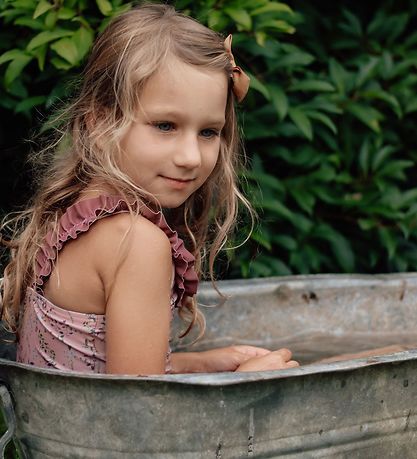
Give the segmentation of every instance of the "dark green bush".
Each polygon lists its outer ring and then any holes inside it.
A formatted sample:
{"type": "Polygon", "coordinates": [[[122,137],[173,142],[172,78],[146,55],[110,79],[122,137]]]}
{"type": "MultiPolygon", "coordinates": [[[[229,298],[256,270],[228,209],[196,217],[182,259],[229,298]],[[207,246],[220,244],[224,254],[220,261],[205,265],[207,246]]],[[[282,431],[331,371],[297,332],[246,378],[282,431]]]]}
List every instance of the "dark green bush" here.
{"type": "MultiPolygon", "coordinates": [[[[251,166],[246,178],[248,195],[261,216],[249,243],[232,254],[229,276],[259,276],[296,273],[339,272],[378,272],[415,270],[417,266],[417,191],[413,174],[417,151],[413,128],[417,106],[416,85],[417,50],[416,7],[412,1],[397,3],[386,0],[375,4],[337,1],[332,3],[292,1],[287,4],[266,0],[226,1],[199,1],[177,0],[174,5],[219,31],[234,34],[234,50],[237,61],[252,75],[251,89],[241,114],[251,166]]],[[[68,82],[79,72],[94,37],[112,15],[130,5],[123,1],[41,0],[0,0],[0,18],[3,22],[0,31],[0,110],[16,119],[25,120],[28,128],[39,122],[40,114],[46,115],[55,103],[66,96],[68,82]]],[[[9,133],[0,131],[0,139],[9,133]]]]}
{"type": "Polygon", "coordinates": [[[395,2],[380,2],[377,11],[374,5],[356,5],[356,11],[342,8],[344,1],[332,6],[319,2],[295,2],[291,4],[301,17],[296,34],[267,40],[263,47],[246,34],[240,42],[249,67],[256,78],[248,100],[244,120],[247,148],[252,158],[252,168],[248,176],[250,197],[261,215],[259,227],[252,237],[254,243],[240,250],[233,261],[234,275],[257,276],[297,273],[339,272],[381,272],[417,270],[417,193],[414,166],[417,155],[415,129],[417,102],[417,59],[416,4],[410,1],[395,9],[395,2]]]}

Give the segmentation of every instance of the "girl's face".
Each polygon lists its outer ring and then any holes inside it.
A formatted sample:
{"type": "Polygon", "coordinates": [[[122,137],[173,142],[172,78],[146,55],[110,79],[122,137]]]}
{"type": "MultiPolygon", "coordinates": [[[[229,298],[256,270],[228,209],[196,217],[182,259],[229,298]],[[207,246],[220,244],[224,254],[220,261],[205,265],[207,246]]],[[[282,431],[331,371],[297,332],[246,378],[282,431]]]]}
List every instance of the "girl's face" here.
{"type": "Polygon", "coordinates": [[[175,208],[179,206],[207,180],[215,166],[219,155],[221,132],[224,125],[228,85],[227,76],[219,71],[211,71],[186,64],[178,60],[171,60],[146,83],[140,96],[140,106],[135,120],[120,142],[123,152],[121,168],[139,186],[156,197],[163,208],[175,208]]]}

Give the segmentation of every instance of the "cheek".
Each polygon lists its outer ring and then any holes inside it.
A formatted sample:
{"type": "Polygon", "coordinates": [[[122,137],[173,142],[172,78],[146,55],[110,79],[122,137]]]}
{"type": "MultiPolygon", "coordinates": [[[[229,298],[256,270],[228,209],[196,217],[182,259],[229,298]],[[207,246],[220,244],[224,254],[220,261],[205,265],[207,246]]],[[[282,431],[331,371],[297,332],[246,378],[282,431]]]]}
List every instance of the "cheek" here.
{"type": "Polygon", "coordinates": [[[206,167],[209,176],[211,173],[215,168],[219,160],[220,154],[220,140],[219,140],[208,156],[206,167]]]}

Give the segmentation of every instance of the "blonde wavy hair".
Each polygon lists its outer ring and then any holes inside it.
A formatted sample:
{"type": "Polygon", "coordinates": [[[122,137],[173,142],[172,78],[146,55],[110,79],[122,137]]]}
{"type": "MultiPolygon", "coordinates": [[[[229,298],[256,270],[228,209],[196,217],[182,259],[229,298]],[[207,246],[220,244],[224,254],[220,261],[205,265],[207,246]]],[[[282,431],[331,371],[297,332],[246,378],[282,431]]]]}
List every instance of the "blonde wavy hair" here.
{"type": "MultiPolygon", "coordinates": [[[[37,192],[28,208],[5,221],[1,230],[9,235],[1,241],[10,248],[10,259],[4,273],[1,317],[11,330],[17,331],[26,288],[34,283],[36,255],[47,233],[54,230],[61,216],[69,206],[79,200],[87,186],[93,182],[107,184],[129,203],[151,202],[151,196],[136,185],[118,166],[121,155],[120,141],[133,121],[140,102],[141,89],[169,57],[175,57],[185,63],[231,74],[230,59],[224,48],[224,38],[191,18],[177,12],[170,5],[150,4],[131,9],[114,19],[96,41],[83,75],[83,82],[74,101],[54,117],[54,135],[45,148],[35,156],[37,168],[45,164],[37,182],[37,192]]],[[[230,79],[226,112],[226,122],[222,132],[219,158],[214,170],[206,183],[181,206],[170,213],[170,222],[184,239],[187,247],[196,257],[196,269],[200,278],[207,274],[214,281],[213,265],[216,256],[224,245],[237,219],[239,201],[250,210],[249,204],[238,190],[236,172],[240,167],[241,146],[238,131],[231,83],[230,79]]],[[[193,297],[183,300],[183,318],[189,320],[184,336],[197,321],[204,330],[204,320],[193,297]]],[[[136,213],[132,204],[129,209],[132,214],[136,213]]]]}

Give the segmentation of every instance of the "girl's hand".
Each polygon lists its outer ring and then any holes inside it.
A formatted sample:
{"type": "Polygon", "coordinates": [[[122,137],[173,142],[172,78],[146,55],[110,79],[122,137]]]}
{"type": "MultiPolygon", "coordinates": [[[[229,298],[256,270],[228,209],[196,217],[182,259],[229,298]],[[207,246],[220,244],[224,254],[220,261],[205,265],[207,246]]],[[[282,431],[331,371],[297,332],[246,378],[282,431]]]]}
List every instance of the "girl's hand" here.
{"type": "Polygon", "coordinates": [[[270,353],[270,350],[258,347],[246,345],[236,345],[232,346],[205,351],[199,353],[202,361],[205,372],[211,372],[234,371],[242,364],[253,358],[264,356],[270,353]]]}
{"type": "Polygon", "coordinates": [[[199,352],[181,353],[172,353],[171,358],[173,373],[217,372],[232,371],[258,371],[270,369],[278,369],[298,366],[298,362],[288,360],[291,358],[291,353],[288,349],[283,349],[273,352],[267,349],[248,345],[235,345],[232,346],[199,352]]]}
{"type": "Polygon", "coordinates": [[[292,354],[290,350],[284,348],[274,351],[270,352],[264,355],[257,356],[249,359],[238,367],[236,371],[240,372],[251,371],[259,371],[276,370],[296,367],[300,365],[297,361],[291,360],[292,354]]]}

